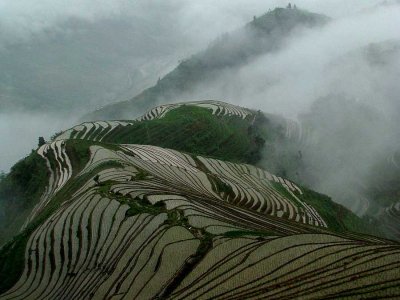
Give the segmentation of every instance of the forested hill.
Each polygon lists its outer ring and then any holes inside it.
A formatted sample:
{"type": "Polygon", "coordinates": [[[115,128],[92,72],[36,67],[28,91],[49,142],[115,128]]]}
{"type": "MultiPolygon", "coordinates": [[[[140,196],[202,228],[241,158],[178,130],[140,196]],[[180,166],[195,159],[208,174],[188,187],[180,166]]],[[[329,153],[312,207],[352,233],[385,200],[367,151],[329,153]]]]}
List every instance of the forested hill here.
{"type": "Polygon", "coordinates": [[[328,21],[328,17],[298,9],[277,8],[259,17],[254,17],[253,21],[234,32],[225,34],[210,44],[207,49],[184,60],[171,72],[159,80],[156,85],[144,91],[130,100],[111,104],[85,116],[83,120],[121,119],[125,119],[140,115],[155,105],[160,104],[187,100],[193,90],[200,84],[207,85],[224,73],[232,71],[236,68],[254,59],[260,55],[278,50],[292,33],[305,27],[314,27],[323,25],[328,21]]]}

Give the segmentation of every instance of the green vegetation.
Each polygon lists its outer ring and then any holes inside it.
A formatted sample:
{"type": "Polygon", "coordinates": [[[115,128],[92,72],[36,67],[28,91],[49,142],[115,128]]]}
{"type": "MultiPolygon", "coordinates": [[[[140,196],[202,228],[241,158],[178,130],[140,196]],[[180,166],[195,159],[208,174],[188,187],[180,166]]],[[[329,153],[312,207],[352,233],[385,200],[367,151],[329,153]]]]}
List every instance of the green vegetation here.
{"type": "Polygon", "coordinates": [[[165,223],[166,224],[170,226],[182,226],[188,229],[189,229],[190,225],[189,226],[188,218],[185,216],[183,211],[176,209],[171,210],[167,211],[168,218],[165,223]]]}
{"type": "Polygon", "coordinates": [[[10,288],[17,282],[21,275],[24,268],[25,262],[25,252],[26,246],[30,236],[33,231],[31,226],[20,234],[13,238],[13,240],[5,245],[0,249],[0,294],[6,291],[10,288]]]}
{"type": "Polygon", "coordinates": [[[142,180],[146,179],[146,177],[150,175],[148,172],[142,169],[138,169],[138,172],[133,179],[136,180],[142,180]]]}
{"type": "Polygon", "coordinates": [[[328,17],[321,15],[309,12],[305,10],[295,9],[275,8],[275,9],[255,19],[247,26],[251,26],[258,30],[261,34],[270,33],[278,28],[282,32],[288,32],[295,27],[300,24],[311,27],[317,25],[326,23],[329,19],[328,17]]]}
{"type": "Polygon", "coordinates": [[[86,164],[89,160],[90,156],[90,151],[89,149],[91,145],[95,144],[97,144],[90,141],[82,140],[68,140],[66,144],[66,150],[69,158],[73,167],[73,175],[76,175],[86,164]]]}
{"type": "Polygon", "coordinates": [[[158,202],[157,204],[153,205],[145,198],[141,198],[137,197],[133,199],[129,197],[128,197],[121,196],[116,199],[122,203],[128,204],[130,208],[129,209],[126,213],[126,217],[127,217],[142,213],[148,213],[153,215],[157,215],[158,214],[166,211],[166,208],[164,202],[158,202]]]}
{"type": "MultiPolygon", "coordinates": [[[[371,174],[384,174],[384,176],[373,176],[373,179],[371,179],[367,187],[366,193],[369,198],[374,200],[372,204],[375,204],[381,207],[387,207],[394,203],[398,202],[400,198],[400,181],[399,170],[394,164],[389,164],[386,157],[379,162],[372,166],[371,170],[371,174]]],[[[400,153],[398,152],[394,155],[393,160],[397,162],[400,161],[400,153]]],[[[370,212],[374,215],[374,209],[379,209],[375,205],[371,205],[370,212]]]]}
{"type": "Polygon", "coordinates": [[[188,218],[184,216],[183,211],[177,210],[172,210],[168,212],[168,220],[165,222],[170,226],[183,226],[187,229],[189,229],[194,236],[200,240],[200,244],[197,249],[196,253],[190,257],[190,259],[186,261],[179,273],[175,275],[173,279],[164,290],[159,298],[166,299],[180,284],[194,269],[203,259],[206,255],[212,249],[213,245],[213,241],[214,235],[211,234],[202,229],[191,227],[188,222],[188,218]]]}
{"type": "MultiPolygon", "coordinates": [[[[3,221],[7,226],[2,233],[0,244],[7,238],[14,236],[12,240],[3,246],[0,250],[0,293],[5,291],[15,284],[22,272],[25,264],[24,253],[30,235],[58,209],[65,200],[70,199],[74,192],[79,189],[84,181],[90,179],[90,174],[85,175],[76,180],[70,180],[59,193],[58,192],[40,214],[32,221],[28,225],[22,232],[17,235],[18,231],[26,220],[34,205],[38,202],[48,183],[49,175],[44,159],[35,152],[32,151],[31,155],[14,165],[9,174],[0,181],[0,200],[6,212],[6,217],[3,221]]],[[[89,158],[89,146],[94,143],[80,140],[69,140],[66,145],[67,152],[71,160],[73,166],[74,174],[78,173],[87,162],[89,158]]],[[[96,172],[103,167],[115,164],[109,162],[93,171],[96,172]]],[[[54,164],[51,158],[50,165],[54,164]]]]}
{"type": "Polygon", "coordinates": [[[342,232],[349,231],[379,236],[383,236],[382,232],[380,232],[378,228],[371,218],[364,217],[360,218],[348,209],[341,205],[332,201],[330,197],[313,191],[303,187],[301,187],[303,194],[300,198],[309,205],[313,206],[327,223],[330,230],[337,232],[342,232]]]}
{"type": "Polygon", "coordinates": [[[38,140],[38,147],[40,147],[46,143],[45,139],[43,137],[39,137],[38,140]]]}
{"type": "Polygon", "coordinates": [[[55,133],[50,137],[50,141],[53,141],[57,136],[61,135],[63,131],[59,131],[55,133]]]}
{"type": "Polygon", "coordinates": [[[145,144],[154,145],[190,153],[196,155],[204,155],[235,162],[255,163],[260,159],[261,155],[260,151],[264,145],[265,141],[269,137],[261,136],[259,127],[255,126],[251,127],[249,120],[244,120],[236,116],[222,117],[212,115],[209,109],[184,105],[167,113],[164,118],[141,122],[137,122],[132,125],[120,128],[112,135],[105,138],[104,142],[114,143],[141,144],[145,144]]]}
{"type": "MultiPolygon", "coordinates": [[[[375,220],[369,217],[359,217],[355,214],[345,207],[331,200],[331,198],[323,194],[318,193],[304,187],[300,187],[303,193],[302,195],[297,194],[296,196],[301,200],[315,208],[322,218],[326,221],[329,230],[340,233],[349,231],[379,236],[384,236],[384,234],[379,230],[375,220]]],[[[271,183],[278,192],[288,199],[293,199],[293,203],[296,203],[291,194],[279,183],[271,182],[271,183]]]]}
{"type": "MultiPolygon", "coordinates": [[[[111,191],[111,187],[115,184],[118,184],[119,182],[109,180],[97,183],[98,189],[99,194],[110,199],[114,199],[122,204],[126,204],[130,207],[126,213],[126,217],[128,217],[142,213],[146,213],[156,215],[166,211],[165,202],[161,201],[153,205],[148,201],[147,197],[137,197],[133,198],[129,195],[124,195],[120,193],[111,191]]],[[[149,174],[142,170],[136,177],[130,180],[143,180],[149,174]],[[138,176],[141,178],[143,179],[139,179],[138,176]]],[[[96,174],[95,180],[97,176],[96,174]]]]}
{"type": "Polygon", "coordinates": [[[224,198],[228,200],[229,198],[234,199],[236,196],[231,186],[223,181],[219,177],[214,174],[210,173],[206,168],[203,168],[203,166],[199,164],[203,169],[202,170],[206,173],[208,178],[212,184],[212,187],[214,191],[218,194],[224,194],[224,198]]]}
{"type": "Polygon", "coordinates": [[[32,208],[38,202],[48,183],[49,177],[48,171],[44,159],[35,152],[32,151],[30,155],[13,166],[9,174],[2,174],[2,178],[0,181],[0,204],[3,216],[0,220],[0,246],[18,232],[32,208]]]}

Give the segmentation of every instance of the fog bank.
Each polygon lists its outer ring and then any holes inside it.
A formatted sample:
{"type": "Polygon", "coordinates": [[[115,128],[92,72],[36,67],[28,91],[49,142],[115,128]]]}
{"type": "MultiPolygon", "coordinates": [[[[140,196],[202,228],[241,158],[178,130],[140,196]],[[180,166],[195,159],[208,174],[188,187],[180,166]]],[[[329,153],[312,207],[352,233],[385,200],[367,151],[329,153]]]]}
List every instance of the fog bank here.
{"type": "Polygon", "coordinates": [[[38,144],[38,137],[42,136],[47,140],[56,132],[71,125],[64,117],[52,116],[41,114],[24,113],[6,114],[0,114],[0,143],[1,147],[0,154],[0,171],[8,172],[9,168],[22,158],[28,155],[32,149],[36,149],[38,144]]]}

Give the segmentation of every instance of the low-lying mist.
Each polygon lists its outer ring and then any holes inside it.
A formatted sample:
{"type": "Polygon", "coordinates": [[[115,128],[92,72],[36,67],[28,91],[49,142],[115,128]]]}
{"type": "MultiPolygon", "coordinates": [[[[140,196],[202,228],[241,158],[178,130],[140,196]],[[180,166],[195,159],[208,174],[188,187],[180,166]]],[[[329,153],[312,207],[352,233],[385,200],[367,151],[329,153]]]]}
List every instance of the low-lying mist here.
{"type": "MultiPolygon", "coordinates": [[[[400,75],[400,5],[377,6],[351,16],[331,21],[325,26],[315,29],[303,29],[293,34],[291,38],[282,50],[262,56],[244,66],[227,70],[216,80],[199,85],[194,93],[184,96],[189,99],[225,99],[230,102],[286,117],[298,121],[298,128],[291,145],[294,154],[301,153],[302,167],[288,167],[287,175],[319,191],[327,194],[359,214],[363,214],[370,204],[367,191],[369,186],[374,185],[379,175],[374,173],[376,166],[391,157],[400,146],[398,130],[400,123],[399,115],[400,109],[400,87],[398,83],[400,75]]],[[[268,153],[265,153],[265,167],[268,167],[268,153]]]]}
{"type": "Polygon", "coordinates": [[[20,112],[15,113],[7,113],[9,114],[0,113],[0,143],[1,147],[0,156],[0,171],[8,172],[10,167],[22,158],[28,155],[32,149],[36,149],[38,144],[38,139],[40,135],[47,140],[55,133],[63,129],[72,125],[76,120],[68,115],[55,114],[51,115],[42,113],[20,112]]]}

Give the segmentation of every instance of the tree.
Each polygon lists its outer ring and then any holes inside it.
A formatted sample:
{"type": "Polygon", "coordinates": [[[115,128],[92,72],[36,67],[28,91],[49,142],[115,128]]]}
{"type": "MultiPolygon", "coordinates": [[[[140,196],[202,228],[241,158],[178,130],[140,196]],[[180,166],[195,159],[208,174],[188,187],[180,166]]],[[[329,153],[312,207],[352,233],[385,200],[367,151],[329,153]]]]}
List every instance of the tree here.
{"type": "Polygon", "coordinates": [[[38,142],[38,147],[40,147],[45,144],[46,144],[46,142],[44,138],[43,137],[39,137],[38,142]]]}
{"type": "Polygon", "coordinates": [[[289,9],[293,8],[292,7],[290,2],[287,7],[289,9]]]}
{"type": "Polygon", "coordinates": [[[6,178],[6,173],[3,171],[1,171],[0,174],[0,182],[6,178]]]}
{"type": "Polygon", "coordinates": [[[297,7],[295,3],[294,5],[294,9],[297,9],[297,7]]]}

